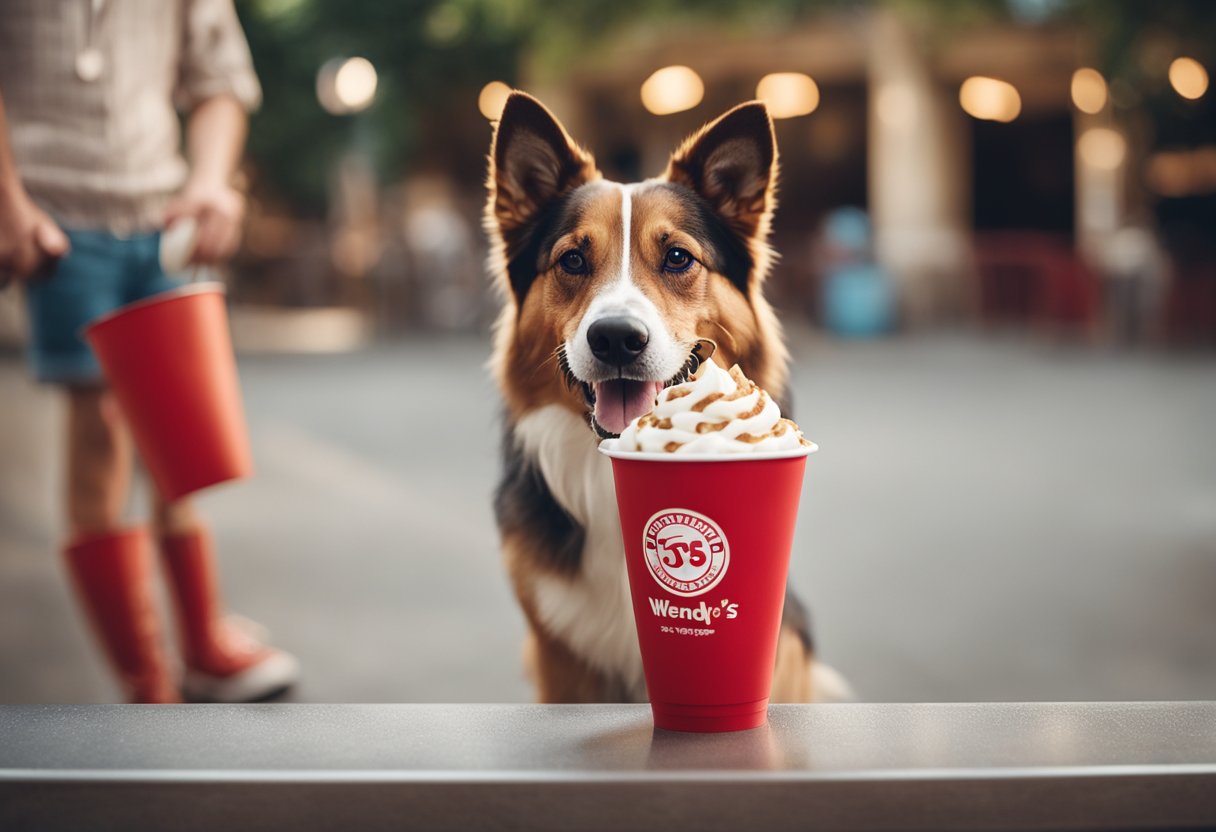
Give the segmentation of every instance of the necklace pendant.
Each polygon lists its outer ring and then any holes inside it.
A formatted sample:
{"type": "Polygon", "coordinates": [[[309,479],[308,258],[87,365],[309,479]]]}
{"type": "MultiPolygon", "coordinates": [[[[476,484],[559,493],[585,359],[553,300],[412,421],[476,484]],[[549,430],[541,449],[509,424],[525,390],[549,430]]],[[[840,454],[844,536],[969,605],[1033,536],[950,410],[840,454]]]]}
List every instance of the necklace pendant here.
{"type": "Polygon", "coordinates": [[[105,66],[105,60],[100,50],[90,47],[77,54],[75,61],[75,72],[79,79],[87,83],[96,82],[102,76],[105,66]]]}

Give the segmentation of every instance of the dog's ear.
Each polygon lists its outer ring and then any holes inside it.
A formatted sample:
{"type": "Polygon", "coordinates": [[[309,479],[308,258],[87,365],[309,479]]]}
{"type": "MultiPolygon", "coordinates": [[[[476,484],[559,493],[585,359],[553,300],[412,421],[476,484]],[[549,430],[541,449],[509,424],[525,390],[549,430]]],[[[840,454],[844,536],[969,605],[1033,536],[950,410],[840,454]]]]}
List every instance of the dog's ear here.
{"type": "Polygon", "coordinates": [[[777,152],[772,123],[766,107],[762,102],[754,101],[737,106],[689,137],[671,157],[665,176],[668,181],[686,186],[702,196],[731,228],[747,239],[766,237],[773,204],[777,170],[777,152]]]}
{"type": "Polygon", "coordinates": [[[490,184],[493,216],[510,249],[513,236],[532,223],[547,205],[571,189],[599,177],[593,157],[574,142],[560,123],[537,99],[516,90],[507,100],[493,137],[490,156],[490,184]]]}

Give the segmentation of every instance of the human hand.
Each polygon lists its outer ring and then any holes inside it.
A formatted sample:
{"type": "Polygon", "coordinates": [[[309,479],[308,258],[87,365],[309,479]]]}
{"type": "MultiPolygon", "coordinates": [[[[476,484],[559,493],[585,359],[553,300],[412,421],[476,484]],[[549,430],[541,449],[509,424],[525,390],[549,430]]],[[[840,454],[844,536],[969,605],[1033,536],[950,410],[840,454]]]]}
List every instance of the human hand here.
{"type": "Polygon", "coordinates": [[[245,198],[239,191],[225,183],[202,183],[190,182],[171,202],[166,211],[164,224],[166,228],[185,218],[193,219],[196,224],[195,244],[189,263],[196,265],[214,265],[228,259],[238,247],[245,210],[245,198]]]}
{"type": "Polygon", "coordinates": [[[23,189],[19,187],[7,192],[0,191],[0,290],[13,279],[28,280],[43,276],[55,262],[70,250],[69,239],[53,220],[33,203],[23,189]]]}

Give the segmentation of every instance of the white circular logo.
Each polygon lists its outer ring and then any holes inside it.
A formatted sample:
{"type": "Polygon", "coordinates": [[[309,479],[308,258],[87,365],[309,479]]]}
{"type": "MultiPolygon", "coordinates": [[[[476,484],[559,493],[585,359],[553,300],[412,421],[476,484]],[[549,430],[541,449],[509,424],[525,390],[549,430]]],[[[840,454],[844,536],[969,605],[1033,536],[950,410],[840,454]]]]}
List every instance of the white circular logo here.
{"type": "Polygon", "coordinates": [[[685,597],[696,596],[709,591],[723,579],[729,564],[729,545],[719,526],[707,516],[691,510],[674,508],[659,511],[648,520],[643,531],[643,550],[648,568],[655,580],[668,592],[685,597]]]}

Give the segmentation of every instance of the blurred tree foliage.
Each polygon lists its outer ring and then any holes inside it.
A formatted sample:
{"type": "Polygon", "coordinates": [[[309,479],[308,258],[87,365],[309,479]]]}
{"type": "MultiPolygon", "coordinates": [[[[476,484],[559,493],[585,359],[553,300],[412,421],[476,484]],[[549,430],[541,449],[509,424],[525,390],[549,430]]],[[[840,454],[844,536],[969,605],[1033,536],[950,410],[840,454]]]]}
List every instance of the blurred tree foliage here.
{"type": "Polygon", "coordinates": [[[818,0],[507,0],[244,0],[238,4],[266,95],[263,110],[256,116],[249,147],[263,182],[301,213],[320,213],[325,205],[326,177],[343,149],[363,142],[374,160],[378,174],[388,182],[423,159],[442,164],[453,132],[473,112],[478,91],[489,79],[517,83],[525,58],[530,69],[554,74],[605,45],[612,34],[628,31],[670,32],[675,39],[685,25],[712,25],[759,33],[790,28],[822,12],[863,13],[874,6],[888,6],[922,22],[940,41],[972,26],[1001,22],[1024,26],[1072,26],[1092,34],[1098,49],[1099,67],[1111,80],[1117,106],[1179,106],[1176,97],[1163,96],[1160,60],[1179,53],[1193,55],[1210,67],[1216,54],[1216,0],[818,0]],[[374,105],[354,116],[331,116],[317,103],[316,71],[331,58],[353,55],[368,57],[378,70],[380,83],[374,105]]]}
{"type": "Polygon", "coordinates": [[[249,147],[261,177],[299,213],[314,214],[324,210],[327,177],[341,151],[357,142],[367,145],[381,178],[392,179],[443,136],[439,122],[455,101],[462,108],[476,107],[476,93],[488,79],[516,80],[518,57],[526,41],[517,10],[532,5],[528,2],[463,0],[251,0],[237,4],[264,90],[264,106],[255,116],[249,147]],[[331,59],[357,55],[368,58],[378,70],[379,84],[375,101],[367,111],[349,116],[333,116],[321,108],[315,91],[318,68],[331,59]]]}

